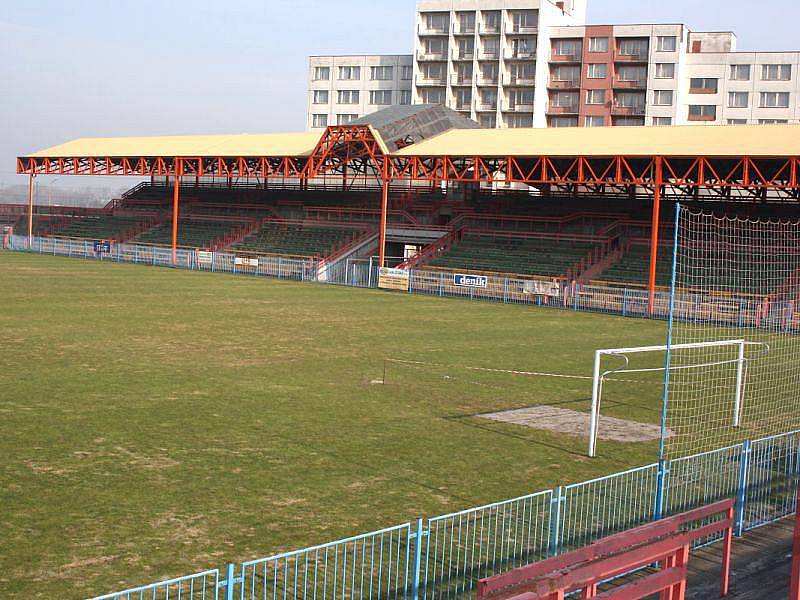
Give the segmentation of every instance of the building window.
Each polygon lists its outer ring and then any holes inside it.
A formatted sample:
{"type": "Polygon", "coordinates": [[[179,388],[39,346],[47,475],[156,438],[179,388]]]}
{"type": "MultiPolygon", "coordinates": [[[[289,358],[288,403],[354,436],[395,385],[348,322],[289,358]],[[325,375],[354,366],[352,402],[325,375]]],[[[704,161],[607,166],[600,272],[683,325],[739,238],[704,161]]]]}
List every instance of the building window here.
{"type": "Polygon", "coordinates": [[[475,32],[476,18],[475,12],[461,12],[457,14],[458,21],[459,33],[470,34],[475,32]]]}
{"type": "Polygon", "coordinates": [[[672,117],[653,117],[652,124],[653,122],[653,126],[671,126],[673,122],[672,117]]]}
{"type": "Polygon", "coordinates": [[[645,104],[645,98],[643,93],[633,92],[620,92],[615,95],[615,106],[622,108],[627,108],[637,110],[644,110],[645,104]]]}
{"type": "Polygon", "coordinates": [[[327,127],[328,121],[328,114],[312,114],[312,128],[323,128],[327,127]]]}
{"type": "Polygon", "coordinates": [[[519,106],[532,106],[534,103],[534,90],[530,89],[513,89],[509,95],[509,103],[512,108],[519,106]]]}
{"type": "Polygon", "coordinates": [[[337,114],[337,125],[347,125],[351,123],[359,118],[357,114],[337,114]]]}
{"type": "Polygon", "coordinates": [[[618,80],[624,82],[640,82],[644,85],[646,83],[647,75],[647,68],[645,67],[626,65],[622,65],[618,67],[618,80]]]}
{"type": "Polygon", "coordinates": [[[762,92],[760,96],[760,106],[763,108],[789,108],[790,96],[789,92],[762,92]]]}
{"type": "MultiPolygon", "coordinates": [[[[579,101],[578,103],[579,97],[577,92],[554,92],[551,97],[551,102],[554,107],[573,109],[577,112],[579,101]]],[[[532,97],[533,92],[531,92],[531,101],[532,97]]]]}
{"type": "Polygon", "coordinates": [[[338,80],[361,80],[361,68],[358,66],[340,66],[338,69],[338,80]]]}
{"type": "Polygon", "coordinates": [[[619,54],[626,56],[646,56],[648,49],[648,43],[646,40],[636,39],[622,39],[619,43],[619,54]]]}
{"type": "Polygon", "coordinates": [[[426,89],[422,91],[422,104],[439,104],[443,105],[445,103],[444,90],[440,89],[426,89]]]}
{"type": "Polygon", "coordinates": [[[425,15],[426,30],[438,33],[447,33],[449,29],[449,13],[429,13],[425,15]]]}
{"type": "Polygon", "coordinates": [[[481,114],[478,118],[478,122],[482,128],[491,128],[493,129],[497,127],[497,119],[496,114],[481,114]]]}
{"type": "Polygon", "coordinates": [[[605,126],[605,116],[587,116],[585,119],[585,127],[600,127],[605,126]]]}
{"type": "Polygon", "coordinates": [[[494,84],[498,83],[499,79],[499,67],[498,63],[493,62],[491,63],[482,63],[480,69],[481,79],[483,83],[494,84]]]}
{"type": "Polygon", "coordinates": [[[579,40],[561,39],[563,40],[554,40],[553,45],[553,53],[557,56],[568,56],[577,57],[581,55],[582,51],[582,42],[579,40]]]}
{"type": "Polygon", "coordinates": [[[657,63],[655,71],[655,78],[660,79],[674,79],[676,70],[675,69],[675,63],[657,63]]]}
{"type": "Polygon", "coordinates": [[[483,12],[482,10],[483,21],[483,25],[485,32],[492,33],[496,33],[500,31],[501,25],[501,15],[500,11],[493,11],[483,12]]]}
{"type": "Polygon", "coordinates": [[[413,65],[402,65],[401,68],[401,80],[411,80],[413,77],[413,65]]]}
{"type": "Polygon", "coordinates": [[[791,65],[787,64],[764,64],[762,67],[762,80],[769,81],[789,81],[791,78],[791,65]]]}
{"type": "Polygon", "coordinates": [[[764,125],[771,125],[788,124],[788,120],[784,119],[759,119],[759,124],[764,125]]]}
{"type": "Polygon", "coordinates": [[[712,121],[716,120],[716,115],[717,109],[716,105],[689,105],[689,120],[702,121],[712,121]]]}
{"type": "Polygon", "coordinates": [[[751,65],[743,64],[735,64],[730,66],[730,79],[736,81],[750,81],[751,77],[751,65]]]}
{"type": "Polygon", "coordinates": [[[671,90],[654,90],[654,105],[659,106],[672,106],[674,99],[674,92],[671,90]]]}
{"type": "Polygon", "coordinates": [[[512,82],[525,81],[534,81],[536,76],[535,63],[531,62],[525,62],[521,63],[512,63],[511,68],[511,76],[512,82]]]}
{"type": "Polygon", "coordinates": [[[677,36],[657,36],[657,50],[661,52],[675,52],[677,49],[677,36]]]}
{"type": "Polygon", "coordinates": [[[433,56],[440,56],[444,57],[447,53],[448,43],[446,39],[440,39],[434,38],[434,39],[425,39],[425,54],[433,56]]]}
{"type": "Polygon", "coordinates": [[[316,81],[326,81],[330,80],[330,67],[314,67],[313,79],[316,81]]]}
{"type": "Polygon", "coordinates": [[[398,105],[411,105],[411,94],[412,94],[410,90],[400,90],[398,93],[398,105]]]}
{"type": "Polygon", "coordinates": [[[586,103],[592,105],[600,105],[605,103],[606,99],[606,91],[601,89],[595,89],[591,90],[587,90],[586,97],[586,103]]]}
{"type": "Polygon", "coordinates": [[[391,105],[392,101],[392,90],[376,90],[374,91],[370,91],[370,104],[382,106],[391,105]]]}
{"type": "Polygon", "coordinates": [[[592,53],[607,53],[609,50],[609,37],[591,37],[589,40],[589,46],[588,51],[592,53]]]}
{"type": "Polygon", "coordinates": [[[509,128],[532,128],[533,124],[533,115],[529,114],[522,114],[520,115],[508,115],[506,118],[506,123],[509,128]]]}
{"type": "Polygon", "coordinates": [[[749,108],[749,92],[729,92],[728,97],[728,108],[749,108]]]}
{"type": "Polygon", "coordinates": [[[521,31],[534,29],[538,27],[538,10],[525,10],[523,11],[514,11],[512,14],[512,23],[514,32],[521,32],[521,31]]]}
{"type": "Polygon", "coordinates": [[[374,81],[390,81],[394,79],[393,66],[372,66],[370,69],[370,79],[374,81]]]}
{"type": "Polygon", "coordinates": [[[580,83],[580,68],[576,66],[557,66],[553,68],[552,75],[554,81],[565,82],[577,85],[580,83]]]}
{"type": "Polygon", "coordinates": [[[458,47],[458,58],[469,59],[474,57],[474,38],[470,38],[466,39],[459,39],[457,43],[458,47]]]}
{"type": "Polygon", "coordinates": [[[337,100],[338,104],[358,104],[360,100],[360,94],[358,90],[339,90],[338,93],[337,100]]]}
{"type": "Polygon", "coordinates": [[[580,124],[577,117],[554,117],[550,119],[549,126],[554,128],[569,127],[576,127],[580,124]]]}
{"type": "Polygon", "coordinates": [[[499,58],[500,42],[500,38],[489,37],[483,39],[483,45],[482,56],[489,58],[499,58]]]}
{"type": "Polygon", "coordinates": [[[472,88],[458,88],[455,93],[456,110],[465,111],[471,110],[472,102],[472,88]]]}
{"type": "Polygon", "coordinates": [[[690,93],[699,93],[716,94],[718,91],[718,78],[691,78],[690,85],[690,93]]]}
{"type": "Polygon", "coordinates": [[[438,82],[442,84],[446,84],[445,77],[445,65],[437,63],[427,63],[422,65],[422,78],[427,81],[438,82]]]}
{"type": "Polygon", "coordinates": [[[529,38],[523,38],[519,39],[511,39],[513,56],[516,58],[534,58],[537,48],[535,39],[529,38]]]}
{"type": "Polygon", "coordinates": [[[485,109],[496,110],[497,106],[497,90],[488,88],[480,88],[479,100],[481,107],[485,109]]]}
{"type": "Polygon", "coordinates": [[[745,125],[747,124],[747,120],[745,119],[728,119],[727,122],[728,125],[745,125]]]}
{"type": "Polygon", "coordinates": [[[326,90],[314,90],[313,93],[313,104],[329,104],[329,92],[326,90]]]}
{"type": "Polygon", "coordinates": [[[605,79],[608,74],[608,65],[604,63],[594,63],[588,65],[587,77],[591,79],[605,79]]]}
{"type": "Polygon", "coordinates": [[[625,127],[644,126],[644,118],[628,117],[624,117],[615,119],[614,124],[616,126],[625,127]]]}

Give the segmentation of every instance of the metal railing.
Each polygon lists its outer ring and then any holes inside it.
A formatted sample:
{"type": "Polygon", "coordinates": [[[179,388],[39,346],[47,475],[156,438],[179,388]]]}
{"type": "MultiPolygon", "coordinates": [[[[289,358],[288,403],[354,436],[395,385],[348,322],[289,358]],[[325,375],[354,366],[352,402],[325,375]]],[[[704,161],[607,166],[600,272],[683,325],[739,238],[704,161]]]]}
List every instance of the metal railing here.
{"type": "MultiPolygon", "coordinates": [[[[226,566],[224,578],[217,569],[102,596],[94,600],[167,600],[174,597],[192,600],[256,600],[378,600],[462,598],[473,597],[477,581],[581,547],[607,536],[727,498],[736,499],[735,522],[737,536],[794,514],[800,471],[800,430],[683,458],[647,465],[611,475],[435,517],[421,519],[328,543],[226,566]]],[[[718,537],[698,542],[697,546],[715,542],[718,537]]]]}

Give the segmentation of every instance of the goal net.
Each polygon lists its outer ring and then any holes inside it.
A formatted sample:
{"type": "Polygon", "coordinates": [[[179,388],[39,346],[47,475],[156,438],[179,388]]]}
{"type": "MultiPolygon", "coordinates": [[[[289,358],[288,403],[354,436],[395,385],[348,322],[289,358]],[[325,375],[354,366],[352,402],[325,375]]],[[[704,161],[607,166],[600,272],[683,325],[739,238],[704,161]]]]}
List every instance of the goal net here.
{"type": "Polygon", "coordinates": [[[677,458],[800,428],[800,261],[800,224],[774,221],[764,222],[694,213],[679,206],[676,225],[669,340],[665,371],[663,427],[661,458],[677,458]]]}

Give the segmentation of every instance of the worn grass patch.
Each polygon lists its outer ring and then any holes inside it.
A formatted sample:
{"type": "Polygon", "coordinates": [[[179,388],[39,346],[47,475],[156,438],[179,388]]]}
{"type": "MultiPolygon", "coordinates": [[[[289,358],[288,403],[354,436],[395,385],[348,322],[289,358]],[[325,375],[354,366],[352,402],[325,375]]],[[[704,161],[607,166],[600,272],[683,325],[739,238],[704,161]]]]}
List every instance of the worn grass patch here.
{"type": "MultiPolygon", "coordinates": [[[[640,320],[252,278],[0,252],[0,331],[3,341],[0,362],[0,598],[78,598],[330,540],[424,516],[431,516],[624,469],[653,460],[657,443],[602,443],[598,460],[585,459],[585,439],[477,419],[476,414],[546,404],[587,412],[592,381],[468,376],[394,369],[383,386],[370,383],[383,377],[383,356],[547,372],[590,374],[595,348],[665,343],[664,324],[640,320]]],[[[657,423],[657,415],[639,388],[622,389],[608,395],[606,415],[657,423]]]]}

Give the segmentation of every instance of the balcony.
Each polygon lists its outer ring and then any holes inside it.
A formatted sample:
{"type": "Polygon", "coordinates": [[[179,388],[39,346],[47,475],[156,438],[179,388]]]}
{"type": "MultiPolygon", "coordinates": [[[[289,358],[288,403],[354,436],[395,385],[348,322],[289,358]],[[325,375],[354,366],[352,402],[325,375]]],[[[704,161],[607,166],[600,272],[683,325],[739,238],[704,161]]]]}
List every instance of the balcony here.
{"type": "Polygon", "coordinates": [[[450,82],[452,86],[462,86],[471,87],[473,84],[474,78],[471,74],[469,77],[456,74],[450,76],[450,82]]]}
{"type": "Polygon", "coordinates": [[[576,79],[574,80],[550,80],[547,86],[551,89],[563,90],[570,89],[580,89],[580,79],[576,79]]]}
{"type": "Polygon", "coordinates": [[[459,36],[471,36],[475,34],[476,28],[474,24],[471,26],[462,26],[458,23],[455,23],[453,29],[454,35],[459,36]]]}
{"type": "Polygon", "coordinates": [[[487,76],[479,74],[477,78],[477,86],[488,86],[493,87],[499,85],[499,76],[487,76]]]}
{"type": "Polygon", "coordinates": [[[567,105],[558,105],[548,104],[547,114],[552,115],[575,115],[579,114],[579,104],[567,105]]]}
{"type": "Polygon", "coordinates": [[[550,62],[553,63],[567,64],[572,63],[582,63],[582,56],[577,54],[552,54],[550,58],[550,62]]]}
{"type": "Polygon", "coordinates": [[[465,51],[463,52],[458,49],[454,49],[452,53],[452,61],[467,61],[472,62],[475,56],[475,52],[474,49],[470,52],[465,51]]]}
{"type": "Polygon", "coordinates": [[[455,106],[455,110],[459,112],[463,112],[470,113],[472,109],[472,102],[466,102],[464,103],[456,103],[455,106]]]}
{"type": "Polygon", "coordinates": [[[416,85],[419,87],[432,87],[446,86],[447,82],[445,77],[434,78],[432,77],[426,77],[423,75],[418,75],[416,79],[416,85]]]}
{"type": "Polygon", "coordinates": [[[499,35],[501,32],[501,27],[499,24],[492,26],[488,25],[482,22],[479,28],[479,34],[484,35],[499,35]]]}
{"type": "Polygon", "coordinates": [[[450,30],[449,25],[445,27],[441,27],[429,28],[424,25],[418,25],[418,36],[449,36],[450,30]]]}
{"type": "Polygon", "coordinates": [[[642,52],[635,54],[622,54],[616,51],[614,55],[614,61],[617,63],[649,63],[649,54],[646,50],[642,52]]]}
{"type": "Polygon", "coordinates": [[[611,112],[613,116],[628,117],[626,116],[636,117],[641,116],[641,117],[645,116],[645,105],[629,106],[624,106],[612,105],[611,112]]]}
{"type": "Polygon", "coordinates": [[[536,83],[535,76],[524,76],[506,75],[503,80],[503,86],[534,86],[536,83]]]}
{"type": "Polygon", "coordinates": [[[530,113],[534,112],[534,104],[523,104],[517,103],[505,102],[502,108],[503,112],[520,113],[530,113]]]}
{"type": "Polygon", "coordinates": [[[507,34],[538,34],[539,30],[538,23],[534,25],[520,25],[510,24],[507,29],[507,34]]]}
{"type": "Polygon", "coordinates": [[[479,57],[478,55],[479,60],[497,60],[500,58],[500,54],[499,50],[488,50],[484,49],[479,51],[479,57]]]}
{"type": "Polygon", "coordinates": [[[423,50],[418,52],[417,57],[419,61],[435,61],[439,62],[443,61],[447,61],[447,51],[439,52],[428,52],[423,50]]]}
{"type": "Polygon", "coordinates": [[[496,112],[498,105],[497,101],[489,102],[483,102],[479,100],[476,104],[476,111],[481,112],[496,112]]]}
{"type": "Polygon", "coordinates": [[[613,87],[617,89],[634,90],[639,90],[637,89],[645,90],[647,87],[647,79],[627,80],[623,80],[616,77],[613,82],[613,87]]]}
{"type": "Polygon", "coordinates": [[[536,49],[526,50],[520,50],[506,49],[504,53],[504,58],[507,60],[536,60],[536,49]]]}

